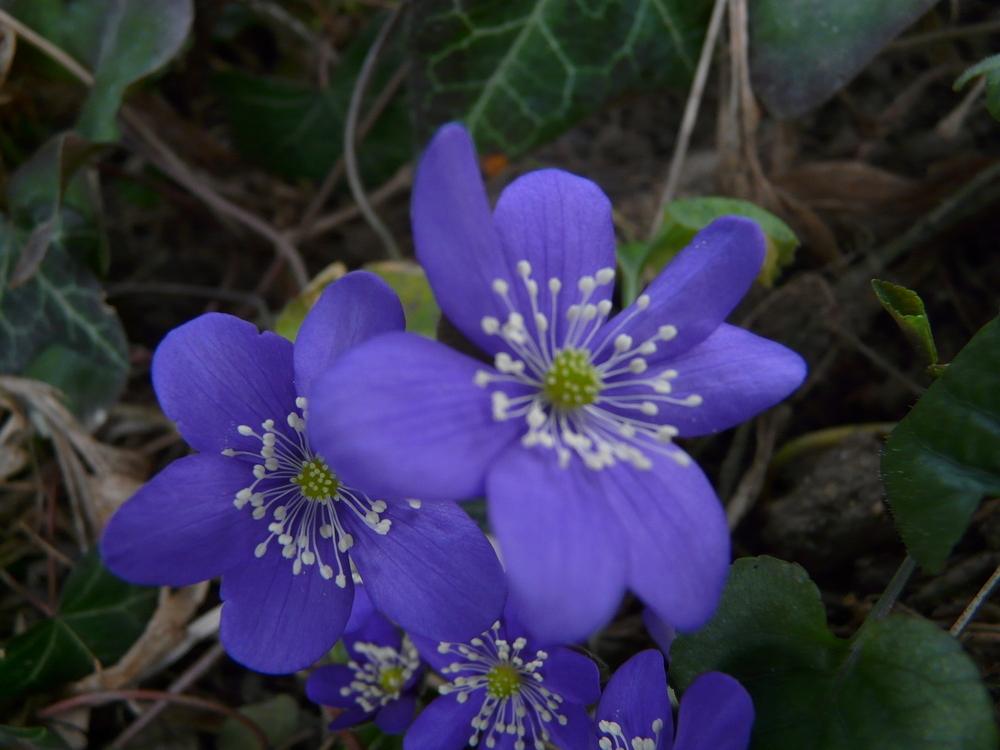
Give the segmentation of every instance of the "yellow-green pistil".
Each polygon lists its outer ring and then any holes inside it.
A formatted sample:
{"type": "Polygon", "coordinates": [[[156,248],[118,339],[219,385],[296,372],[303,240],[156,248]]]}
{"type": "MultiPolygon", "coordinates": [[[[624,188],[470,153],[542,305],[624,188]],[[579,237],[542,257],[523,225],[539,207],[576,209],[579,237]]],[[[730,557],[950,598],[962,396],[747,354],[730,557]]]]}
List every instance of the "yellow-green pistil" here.
{"type": "Polygon", "coordinates": [[[488,693],[498,699],[507,699],[519,692],[522,681],[522,677],[515,667],[508,663],[500,663],[492,667],[486,674],[488,693]]]}
{"type": "Polygon", "coordinates": [[[300,486],[301,493],[308,499],[316,501],[325,500],[335,495],[339,485],[337,478],[323,459],[318,455],[303,463],[301,471],[292,481],[300,486]]]}
{"type": "Polygon", "coordinates": [[[567,348],[557,353],[545,377],[544,392],[549,402],[558,409],[571,409],[594,403],[603,385],[599,372],[590,362],[590,354],[589,350],[567,348]]]}
{"type": "Polygon", "coordinates": [[[398,667],[382,668],[379,678],[380,687],[388,694],[394,694],[400,691],[405,681],[403,669],[398,667]]]}

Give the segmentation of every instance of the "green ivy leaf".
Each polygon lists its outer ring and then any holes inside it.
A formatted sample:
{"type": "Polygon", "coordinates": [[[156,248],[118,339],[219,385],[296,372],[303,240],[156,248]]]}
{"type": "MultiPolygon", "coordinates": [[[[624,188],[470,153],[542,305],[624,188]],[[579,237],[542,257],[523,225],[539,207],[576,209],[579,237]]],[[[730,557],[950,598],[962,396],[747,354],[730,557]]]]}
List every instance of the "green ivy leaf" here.
{"type": "Polygon", "coordinates": [[[103,290],[88,270],[63,247],[53,243],[32,278],[17,289],[10,289],[7,280],[28,234],[8,223],[0,223],[0,372],[19,374],[28,373],[57,385],[66,385],[66,378],[74,372],[73,388],[68,388],[71,410],[86,424],[94,414],[113,405],[124,386],[129,369],[126,339],[120,322],[112,309],[105,304],[103,290]],[[62,370],[58,352],[70,349],[74,354],[62,370]]]}
{"type": "Polygon", "coordinates": [[[748,201],[719,197],[704,197],[670,202],[665,208],[665,216],[659,234],[652,242],[647,261],[657,272],[666,266],[680,250],[687,246],[698,232],[716,219],[726,215],[742,216],[756,221],[764,233],[766,241],[766,256],[758,278],[765,286],[771,287],[783,268],[793,261],[799,241],[793,231],[777,216],[748,201]]]}
{"type": "Polygon", "coordinates": [[[923,301],[917,293],[905,287],[896,285],[886,281],[872,279],[873,289],[879,301],[899,326],[917,351],[921,353],[931,365],[938,364],[938,356],[934,339],[923,301]]]}
{"type": "Polygon", "coordinates": [[[749,4],[749,20],[752,82],[754,88],[772,114],[780,118],[795,117],[825,102],[860,72],[889,41],[931,8],[937,0],[837,0],[757,0],[749,4]]]}
{"type": "Polygon", "coordinates": [[[996,54],[985,59],[967,69],[955,82],[954,89],[957,91],[964,87],[971,79],[979,75],[984,75],[986,88],[986,99],[987,109],[994,118],[1000,120],[1000,54],[996,54]]]}
{"type": "Polygon", "coordinates": [[[90,674],[97,663],[107,666],[115,663],[141,634],[156,605],[158,591],[157,587],[140,587],[122,581],[105,568],[97,552],[93,551],[82,559],[66,581],[62,591],[57,615],[35,625],[6,643],[0,663],[0,700],[10,699],[24,693],[48,690],[90,674]]]}
{"type": "Polygon", "coordinates": [[[700,674],[717,669],[739,679],[753,697],[756,715],[751,748],[755,750],[894,750],[995,750],[999,740],[988,694],[980,681],[978,669],[956,640],[930,622],[897,614],[868,626],[852,640],[839,639],[829,631],[819,592],[800,566],[767,557],[737,559],[733,566],[714,620],[696,633],[678,636],[671,650],[671,675],[683,690],[700,674]]]}
{"type": "Polygon", "coordinates": [[[437,126],[458,117],[466,122],[481,151],[497,150],[515,157],[551,138],[611,98],[630,90],[685,84],[692,76],[710,13],[711,0],[610,0],[582,3],[571,0],[509,0],[486,3],[475,0],[419,0],[413,4],[410,27],[411,91],[414,118],[420,138],[427,138],[437,126]]]}
{"type": "Polygon", "coordinates": [[[882,457],[881,472],[893,516],[909,552],[927,572],[936,573],[942,570],[953,546],[963,535],[973,513],[984,496],[1000,497],[1000,317],[985,325],[961,351],[890,434],[882,457]]]}
{"type": "MultiPolygon", "coordinates": [[[[364,57],[385,15],[380,14],[351,45],[331,77],[328,87],[324,91],[280,78],[257,76],[240,71],[227,71],[215,75],[214,87],[224,105],[236,148],[247,158],[278,174],[293,178],[306,178],[321,182],[342,151],[344,125],[350,97],[364,57]]],[[[404,94],[399,94],[383,113],[358,148],[359,166],[366,181],[378,185],[412,158],[412,136],[404,94]]],[[[401,44],[386,49],[377,73],[369,87],[369,106],[403,59],[401,44]]]]}

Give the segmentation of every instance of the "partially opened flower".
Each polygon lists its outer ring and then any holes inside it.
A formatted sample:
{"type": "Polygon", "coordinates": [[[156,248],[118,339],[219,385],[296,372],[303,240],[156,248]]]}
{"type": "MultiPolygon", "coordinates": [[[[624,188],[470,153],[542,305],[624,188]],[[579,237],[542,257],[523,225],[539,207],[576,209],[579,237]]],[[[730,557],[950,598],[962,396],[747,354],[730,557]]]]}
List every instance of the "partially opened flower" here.
{"type": "Polygon", "coordinates": [[[374,719],[377,726],[386,733],[395,734],[405,731],[413,721],[419,684],[424,671],[419,655],[411,640],[382,615],[374,612],[359,629],[344,633],[343,641],[351,660],[347,663],[320,667],[313,671],[306,684],[306,692],[310,700],[322,705],[344,709],[329,725],[330,730],[344,729],[374,719]]]}
{"type": "Polygon", "coordinates": [[[221,639],[233,658],[260,672],[290,672],[310,666],[337,642],[351,613],[354,586],[350,564],[354,563],[376,608],[412,631],[436,637],[469,637],[493,621],[502,609],[505,593],[502,570],[488,541],[463,510],[453,502],[375,499],[341,481],[339,463],[314,449],[307,433],[311,423],[307,399],[319,374],[358,343],[386,332],[403,330],[403,312],[396,294],[376,275],[356,271],[328,287],[304,321],[295,344],[230,315],[206,314],[170,332],[154,354],[152,379],[162,409],[197,453],[177,460],[160,472],[119,509],[107,526],[101,544],[104,561],[113,572],[133,583],[182,586],[222,575],[221,639]]]}
{"type": "Polygon", "coordinates": [[[441,694],[418,716],[404,738],[404,750],[460,750],[467,745],[508,750],[544,750],[547,742],[563,750],[586,750],[589,733],[589,719],[584,706],[597,700],[600,693],[599,674],[596,664],[585,656],[563,647],[540,649],[521,624],[512,604],[508,602],[503,618],[480,636],[464,643],[438,642],[415,636],[414,641],[423,658],[450,682],[439,688],[441,694]]]}
{"type": "Polygon", "coordinates": [[[349,352],[322,380],[312,408],[324,418],[313,433],[314,445],[344,468],[345,479],[372,492],[388,495],[464,499],[486,494],[490,521],[503,553],[510,584],[529,630],[548,642],[568,642],[587,637],[611,618],[628,586],[658,615],[681,631],[699,628],[714,612],[729,564],[729,537],[723,510],[704,474],[671,439],[708,434],[731,427],[784,398],[804,379],[803,359],[784,347],[723,322],[754,281],[765,255],[764,237],[755,222],[735,216],[719,219],[697,235],[633,304],[610,320],[615,273],[615,238],[609,201],[593,182],[556,170],[533,171],[510,184],[491,213],[469,135],[460,125],[444,126],[429,145],[417,171],[412,205],[415,248],[444,314],[493,360],[493,368],[437,343],[408,334],[389,334],[349,352]]]}
{"type": "Polygon", "coordinates": [[[605,688],[596,712],[592,750],[719,750],[747,750],[754,718],[753,703],[748,693],[736,679],[719,672],[708,672],[698,677],[681,697],[675,735],[662,654],[654,649],[636,654],[617,670],[605,688]]]}

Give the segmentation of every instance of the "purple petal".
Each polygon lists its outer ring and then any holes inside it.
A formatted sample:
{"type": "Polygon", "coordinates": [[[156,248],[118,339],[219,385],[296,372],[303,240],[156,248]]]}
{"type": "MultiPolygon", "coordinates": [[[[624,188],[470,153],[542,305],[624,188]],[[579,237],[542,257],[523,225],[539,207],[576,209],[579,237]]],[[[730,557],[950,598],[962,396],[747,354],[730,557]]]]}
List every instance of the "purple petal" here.
{"type": "Polygon", "coordinates": [[[370,721],[374,716],[376,712],[368,712],[360,708],[354,708],[337,715],[330,723],[327,728],[331,731],[336,731],[352,727],[370,721]]]}
{"type": "MultiPolygon", "coordinates": [[[[456,656],[451,653],[446,653],[442,654],[438,650],[439,643],[442,643],[438,639],[426,638],[415,633],[408,633],[422,660],[426,662],[434,671],[441,672],[444,667],[446,667],[456,661],[456,656]]],[[[452,675],[448,675],[449,679],[452,679],[452,675]]]]}
{"type": "Polygon", "coordinates": [[[321,577],[319,564],[304,566],[299,576],[292,573],[292,561],[283,557],[273,546],[264,556],[256,558],[253,549],[247,549],[246,559],[222,575],[221,597],[225,603],[222,610],[220,637],[230,656],[251,669],[270,674],[290,673],[310,666],[330,650],[340,637],[350,613],[354,585],[349,574],[345,588],[338,587],[334,581],[321,577]]]}
{"type": "Polygon", "coordinates": [[[425,270],[436,299],[444,315],[471,340],[487,351],[496,351],[500,338],[484,334],[481,324],[482,316],[489,315],[506,317],[506,309],[491,289],[494,278],[510,276],[509,262],[504,254],[484,189],[475,148],[468,133],[463,126],[453,122],[441,128],[427,146],[416,171],[412,195],[411,210],[416,257],[425,270]]]}
{"type": "Polygon", "coordinates": [[[254,325],[229,315],[209,312],[169,332],[156,350],[152,364],[152,379],[159,402],[165,414],[174,421],[185,440],[198,451],[216,453],[228,448],[256,453],[261,449],[260,439],[238,435],[237,427],[245,424],[258,431],[265,420],[271,419],[294,440],[294,434],[286,424],[287,415],[295,409],[295,393],[293,385],[292,345],[289,341],[271,332],[259,333],[254,325]]]}
{"type": "Polygon", "coordinates": [[[423,502],[416,508],[406,501],[392,501],[381,517],[392,521],[388,534],[379,534],[353,514],[341,513],[341,521],[356,541],[351,554],[375,608],[408,631],[446,641],[465,641],[485,631],[500,615],[506,595],[503,570],[490,543],[480,529],[456,503],[449,501],[423,502]]]}
{"type": "MultiPolygon", "coordinates": [[[[359,662],[368,661],[367,657],[358,653],[355,647],[356,643],[373,643],[379,646],[392,648],[398,651],[400,647],[402,638],[400,631],[393,623],[378,613],[374,613],[361,628],[353,632],[345,632],[343,638],[345,647],[352,658],[359,662]]],[[[356,587],[355,592],[361,587],[356,587]]]]}
{"type": "Polygon", "coordinates": [[[657,646],[669,661],[670,648],[676,637],[676,630],[668,623],[663,620],[653,612],[650,608],[645,608],[642,612],[641,616],[648,633],[657,646]]]}
{"type": "Polygon", "coordinates": [[[652,649],[640,652],[619,667],[606,686],[596,712],[595,731],[601,736],[600,721],[618,722],[628,740],[634,737],[653,738],[657,735],[653,730],[654,722],[662,722],[656,750],[670,750],[672,742],[672,717],[663,658],[659,651],[652,649]]]}
{"type": "Polygon", "coordinates": [[[710,619],[716,608],[727,574],[730,561],[730,539],[724,511],[705,475],[694,462],[682,467],[672,458],[649,450],[647,454],[653,464],[649,470],[638,470],[627,464],[620,464],[598,471],[606,500],[612,507],[620,525],[627,537],[624,546],[629,557],[628,586],[661,618],[680,631],[696,630],[710,619]]]}
{"type": "Polygon", "coordinates": [[[403,694],[397,699],[390,702],[377,713],[375,720],[376,725],[387,734],[399,734],[405,731],[413,722],[416,711],[416,696],[409,694],[403,694]]]}
{"type": "Polygon", "coordinates": [[[544,643],[568,643],[585,639],[611,619],[624,593],[627,555],[623,530],[603,498],[602,474],[585,468],[581,461],[573,460],[566,469],[560,468],[555,452],[539,448],[526,449],[518,444],[511,447],[498,461],[487,478],[488,516],[503,553],[512,594],[516,599],[520,615],[531,633],[544,643]]]}
{"type": "Polygon", "coordinates": [[[356,696],[353,692],[346,696],[340,693],[342,688],[349,688],[354,679],[354,670],[342,664],[331,665],[319,667],[310,674],[306,684],[306,693],[309,700],[320,705],[346,709],[357,708],[356,696]]]}
{"type": "Polygon", "coordinates": [[[437,342],[412,334],[399,333],[382,336],[347,353],[335,366],[318,380],[310,405],[309,431],[312,445],[348,485],[380,497],[450,500],[482,496],[485,471],[505,445],[525,428],[522,420],[494,422],[489,392],[472,381],[483,365],[437,342]]]}
{"type": "Polygon", "coordinates": [[[405,316],[398,296],[386,282],[375,274],[365,271],[354,271],[329,285],[303,320],[294,349],[295,386],[299,396],[309,396],[315,380],[348,350],[377,335],[405,330],[405,316]]]}
{"type": "Polygon", "coordinates": [[[363,584],[355,584],[354,598],[350,617],[345,627],[345,633],[350,633],[362,627],[375,610],[363,584]]]}
{"type": "MultiPolygon", "coordinates": [[[[678,374],[670,380],[672,388],[670,398],[683,399],[695,393],[701,399],[697,406],[677,405],[662,401],[646,386],[628,386],[611,389],[615,397],[635,396],[636,400],[649,398],[658,404],[658,415],[646,418],[655,423],[672,425],[678,429],[680,437],[692,437],[718,432],[738,424],[781,401],[795,390],[806,377],[806,364],[798,354],[782,345],[734,326],[723,324],[704,341],[676,357],[660,360],[648,359],[651,369],[673,369],[678,374]]],[[[607,409],[629,416],[635,416],[635,410],[620,410],[608,405],[607,409]]]]}
{"type": "Polygon", "coordinates": [[[677,328],[677,335],[668,342],[658,340],[659,351],[670,356],[683,352],[707,338],[725,319],[747,292],[760,270],[765,254],[765,237],[756,222],[742,217],[727,216],[717,219],[695,236],[691,243],[674,258],[645,291],[643,296],[606,325],[609,334],[605,340],[606,348],[620,332],[629,334],[638,345],[657,336],[660,326],[671,325],[677,328]],[[640,312],[640,302],[647,295],[649,299],[649,307],[640,312]]]}
{"type": "Polygon", "coordinates": [[[118,576],[136,584],[183,586],[214,578],[253,552],[253,522],[249,514],[237,510],[233,503],[236,493],[254,481],[251,466],[245,462],[215,454],[197,454],[177,459],[140,488],[111,518],[102,536],[101,551],[105,564],[118,576]]]}
{"type": "Polygon", "coordinates": [[[755,714],[752,701],[748,693],[738,681],[728,675],[718,672],[708,672],[698,677],[683,695],[680,702],[675,750],[744,750],[748,747],[755,714]]]}
{"type": "Polygon", "coordinates": [[[565,647],[556,647],[548,649],[549,657],[545,659],[543,671],[545,687],[568,700],[585,705],[592,703],[600,698],[600,675],[598,667],[592,659],[565,647]]]}
{"type": "Polygon", "coordinates": [[[436,698],[418,715],[404,737],[403,750],[462,750],[475,733],[472,724],[482,705],[482,699],[475,695],[462,704],[458,702],[454,693],[436,698]]]}
{"type": "Polygon", "coordinates": [[[567,702],[562,704],[556,712],[566,717],[567,723],[563,726],[557,721],[553,721],[546,724],[552,736],[552,743],[562,750],[586,750],[591,736],[591,725],[589,717],[584,707],[580,704],[567,702]]]}
{"type": "MultiPolygon", "coordinates": [[[[582,301],[578,283],[586,276],[594,277],[601,270],[615,268],[615,240],[610,201],[597,185],[588,180],[554,168],[527,173],[516,180],[504,190],[496,206],[494,217],[511,271],[503,279],[509,283],[511,296],[533,336],[537,338],[529,295],[524,282],[516,271],[517,261],[526,260],[530,264],[531,276],[538,284],[538,308],[549,318],[554,310],[555,341],[563,341],[568,325],[565,315],[567,308],[582,301]],[[554,278],[560,280],[562,287],[553,304],[548,281],[554,278]]],[[[597,285],[587,301],[594,304],[611,298],[613,282],[597,285]]],[[[505,320],[508,311],[504,307],[499,317],[505,320]]]]}

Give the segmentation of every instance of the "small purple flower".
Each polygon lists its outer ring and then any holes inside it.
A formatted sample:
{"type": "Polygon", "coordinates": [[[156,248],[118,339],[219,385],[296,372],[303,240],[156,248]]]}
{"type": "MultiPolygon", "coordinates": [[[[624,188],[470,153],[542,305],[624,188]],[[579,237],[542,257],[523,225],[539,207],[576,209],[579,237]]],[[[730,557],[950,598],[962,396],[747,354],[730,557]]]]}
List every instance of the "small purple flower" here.
{"type": "Polygon", "coordinates": [[[511,183],[491,213],[471,140],[461,125],[443,127],[427,147],[416,174],[412,208],[416,252],[445,315],[493,360],[493,367],[432,341],[408,334],[388,334],[351,352],[320,381],[313,410],[325,418],[312,435],[317,448],[343,466],[347,481],[380,495],[463,499],[486,495],[491,526],[500,544],[513,594],[530,632],[547,642],[564,643],[584,639],[609,620],[629,587],[659,616],[683,632],[701,627],[714,613],[730,562],[729,536],[723,509],[703,472],[671,439],[709,434],[731,427],[781,400],[799,385],[806,371],[802,358],[784,347],[723,322],[754,281],[765,255],[765,238],[756,223],[736,216],[719,219],[697,235],[633,304],[611,319],[616,243],[609,200],[594,183],[558,170],[535,171],[511,183]]]}
{"type": "Polygon", "coordinates": [[[345,632],[343,640],[351,660],[347,663],[320,667],[313,671],[306,684],[306,692],[310,700],[322,705],[346,709],[328,725],[331,730],[343,729],[374,719],[377,726],[388,734],[397,734],[406,730],[413,720],[416,708],[416,698],[424,671],[419,655],[411,640],[380,614],[374,612],[357,631],[345,632]]]}
{"type": "Polygon", "coordinates": [[[662,654],[652,648],[634,656],[619,668],[606,686],[597,709],[591,750],[747,750],[754,718],[754,708],[749,694],[737,680],[721,672],[708,672],[698,677],[681,697],[675,738],[662,654]]]}
{"type": "Polygon", "coordinates": [[[412,631],[434,637],[470,637],[494,620],[503,607],[505,591],[502,569],[487,539],[454,502],[372,498],[342,481],[340,463],[313,449],[308,399],[319,375],[359,342],[405,327],[401,305],[393,290],[374,274],[356,271],[328,287],[304,320],[295,344],[230,315],[203,314],[168,334],[153,356],[152,380],[162,409],[197,453],[172,462],[119,509],[106,528],[100,547],[107,566],[122,578],[140,584],[183,586],[222,575],[221,639],[232,657],[257,671],[283,674],[310,666],[336,644],[351,613],[354,588],[351,565],[355,565],[376,608],[412,631]]]}
{"type": "Polygon", "coordinates": [[[586,750],[589,734],[589,719],[584,706],[597,700],[600,693],[599,670],[589,658],[563,647],[540,649],[520,623],[512,605],[508,602],[503,618],[480,636],[466,643],[439,643],[417,636],[413,639],[423,658],[450,682],[438,688],[441,694],[416,719],[404,738],[403,750],[460,750],[467,745],[508,750],[544,750],[546,742],[564,750],[586,750]]]}

